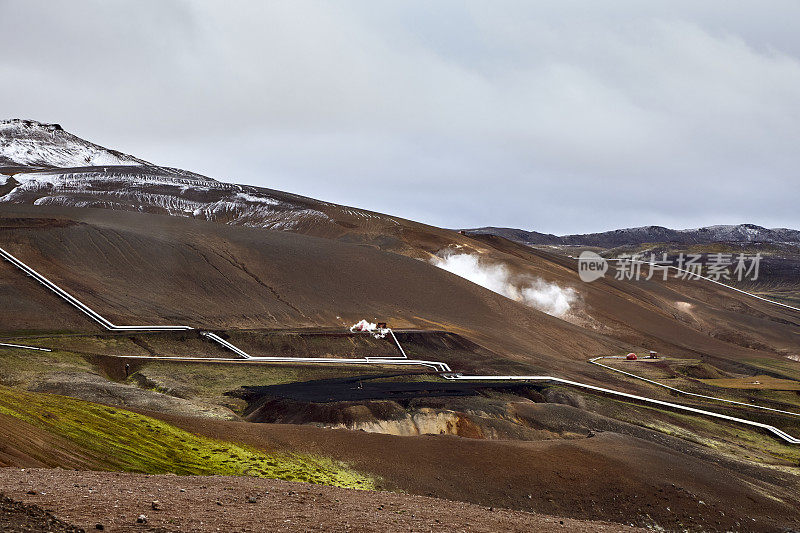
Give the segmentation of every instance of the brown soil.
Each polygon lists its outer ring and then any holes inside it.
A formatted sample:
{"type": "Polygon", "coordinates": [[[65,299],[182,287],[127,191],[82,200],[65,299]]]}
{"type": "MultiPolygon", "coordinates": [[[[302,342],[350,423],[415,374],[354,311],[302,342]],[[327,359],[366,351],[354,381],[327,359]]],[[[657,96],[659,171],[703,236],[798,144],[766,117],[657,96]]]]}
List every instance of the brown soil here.
{"type": "MultiPolygon", "coordinates": [[[[611,279],[576,285],[575,261],[496,240],[478,240],[418,225],[402,234],[404,248],[433,251],[456,239],[507,263],[512,271],[575,287],[580,294],[580,314],[565,322],[493,293],[421,261],[369,247],[304,235],[239,227],[160,216],[87,209],[52,208],[3,205],[0,244],[119,324],[182,324],[223,329],[250,328],[343,327],[363,318],[388,321],[394,327],[449,330],[478,346],[427,347],[427,339],[406,339],[419,354],[436,353],[456,370],[473,373],[551,373],[634,391],[644,386],[585,363],[589,356],[655,349],[669,355],[691,355],[727,369],[720,361],[741,365],[752,359],[787,361],[781,354],[798,352],[799,315],[706,284],[671,281],[626,283],[611,279]]],[[[796,505],[797,483],[793,476],[742,463],[739,469],[710,452],[704,456],[664,436],[665,445],[612,433],[571,441],[514,442],[435,437],[400,437],[316,428],[186,420],[177,424],[227,440],[236,439],[260,447],[318,453],[345,460],[357,468],[384,477],[387,486],[418,494],[573,517],[654,523],[670,528],[771,530],[800,522],[796,505]]],[[[92,322],[5,262],[0,262],[0,331],[41,330],[98,331],[92,322]]],[[[2,459],[9,463],[95,467],[62,443],[42,440],[39,452],[30,451],[22,427],[2,459]]],[[[139,353],[159,352],[179,346],[175,339],[149,337],[133,344],[139,353]]],[[[204,348],[196,338],[186,345],[204,348]]],[[[316,348],[310,339],[304,349],[316,348]]]]}
{"type": "Polygon", "coordinates": [[[800,382],[792,380],[781,379],[763,375],[735,378],[702,379],[701,381],[706,384],[724,388],[747,389],[784,390],[791,390],[800,391],[800,382]]]}
{"type": "MultiPolygon", "coordinates": [[[[702,364],[692,365],[676,366],[675,371],[686,376],[699,379],[713,379],[725,377],[725,374],[711,365],[700,363],[702,364]]],[[[666,370],[670,370],[666,362],[662,368],[666,370]]]]}
{"type": "MultiPolygon", "coordinates": [[[[5,469],[0,472],[0,490],[15,499],[50,509],[59,517],[90,531],[100,524],[107,531],[228,531],[251,532],[274,531],[486,531],[558,531],[603,532],[636,531],[628,526],[598,522],[588,522],[396,493],[360,491],[290,482],[238,477],[185,477],[38,469],[5,469]],[[146,524],[136,524],[139,515],[146,515],[146,524]]],[[[47,531],[72,531],[55,528],[47,531]]]]}
{"type": "Polygon", "coordinates": [[[4,532],[35,533],[41,532],[54,533],[78,533],[84,530],[55,517],[50,513],[35,505],[24,504],[0,494],[0,530],[4,532]]]}
{"type": "MultiPolygon", "coordinates": [[[[0,241],[8,249],[118,323],[185,323],[201,327],[242,328],[315,326],[342,327],[364,317],[389,321],[393,326],[450,330],[487,348],[486,357],[467,361],[457,352],[445,361],[467,372],[512,372],[521,364],[534,371],[558,369],[560,374],[605,382],[612,378],[584,363],[588,357],[648,348],[664,353],[743,361],[759,357],[781,359],[781,353],[799,351],[795,333],[800,315],[702,282],[660,281],[623,282],[608,278],[589,284],[576,282],[575,260],[532,249],[497,238],[473,238],[404,221],[413,231],[402,231],[402,252],[419,255],[456,242],[491,259],[504,261],[515,275],[538,277],[576,289],[581,297],[570,324],[509,300],[423,262],[370,247],[294,233],[270,231],[161,216],[103,210],[6,205],[0,217],[14,222],[0,227],[0,241]],[[25,221],[43,219],[47,224],[25,221]]],[[[0,294],[11,309],[0,318],[0,330],[57,328],[83,330],[95,328],[78,313],[5,263],[0,265],[0,294]]],[[[254,349],[281,348],[255,344],[254,349]]]]}
{"type": "Polygon", "coordinates": [[[12,466],[35,467],[58,466],[68,468],[99,469],[104,466],[103,460],[86,454],[85,450],[69,441],[18,419],[0,413],[0,467],[12,466]]]}
{"type": "MultiPolygon", "coordinates": [[[[657,524],[668,529],[741,530],[770,531],[800,522],[800,511],[796,507],[797,481],[795,477],[733,461],[726,461],[680,439],[662,436],[662,444],[608,431],[591,438],[529,442],[474,439],[434,435],[406,437],[309,426],[216,421],[165,415],[154,415],[185,429],[220,439],[232,440],[272,451],[293,450],[326,455],[382,478],[386,488],[422,495],[584,519],[599,519],[640,525],[657,524]]],[[[569,427],[568,419],[583,412],[567,406],[557,406],[551,415],[569,427]]],[[[545,404],[531,409],[549,409],[545,404]]]]}
{"type": "MultiPolygon", "coordinates": [[[[406,327],[448,329],[488,346],[497,359],[481,360],[477,366],[465,370],[481,371],[495,363],[517,360],[533,366],[547,364],[564,355],[625,350],[618,342],[585,330],[488,291],[425,262],[363,246],[285,232],[230,226],[163,216],[100,210],[4,206],[2,216],[76,220],[81,223],[59,227],[0,227],[2,246],[118,324],[181,324],[218,329],[313,326],[344,327],[364,318],[385,320],[397,328],[406,327]]],[[[0,316],[0,330],[52,328],[52,317],[74,317],[73,323],[58,326],[85,331],[85,319],[7,263],[1,263],[0,271],[14,292],[8,295],[9,312],[0,316]]],[[[455,356],[449,363],[460,363],[455,356]]]]}
{"type": "MultiPolygon", "coordinates": [[[[690,443],[630,425],[631,435],[600,430],[597,421],[587,421],[597,434],[589,439],[576,434],[569,440],[528,441],[488,440],[431,435],[408,437],[306,426],[232,422],[148,413],[192,432],[222,440],[233,441],[271,452],[303,452],[330,457],[377,478],[380,488],[469,503],[586,520],[602,520],[644,526],[713,531],[774,531],[800,522],[800,512],[795,506],[798,480],[790,474],[723,458],[690,443]]],[[[108,459],[14,418],[0,417],[0,466],[103,469],[108,459]]],[[[521,413],[528,422],[558,432],[558,426],[577,428],[575,417],[585,413],[568,405],[529,405],[534,412],[521,413]]],[[[62,490],[63,485],[44,486],[36,491],[62,490]]],[[[5,490],[2,480],[11,469],[0,471],[0,493],[5,490]]],[[[624,423],[616,422],[618,431],[626,431],[624,423]]],[[[77,524],[72,515],[62,515],[77,524]]]]}

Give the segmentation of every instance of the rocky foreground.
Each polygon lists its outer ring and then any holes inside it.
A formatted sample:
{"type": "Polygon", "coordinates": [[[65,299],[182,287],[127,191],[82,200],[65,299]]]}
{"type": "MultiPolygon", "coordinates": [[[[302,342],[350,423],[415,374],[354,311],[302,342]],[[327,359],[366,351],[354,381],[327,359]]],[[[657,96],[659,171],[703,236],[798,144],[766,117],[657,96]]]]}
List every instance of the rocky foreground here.
{"type": "Polygon", "coordinates": [[[602,532],[633,531],[637,529],[616,524],[572,520],[425,497],[385,492],[362,491],[248,477],[149,475],[45,469],[0,469],[0,492],[15,501],[4,500],[0,530],[5,531],[73,531],[66,522],[86,531],[308,531],[570,531],[602,532]]]}

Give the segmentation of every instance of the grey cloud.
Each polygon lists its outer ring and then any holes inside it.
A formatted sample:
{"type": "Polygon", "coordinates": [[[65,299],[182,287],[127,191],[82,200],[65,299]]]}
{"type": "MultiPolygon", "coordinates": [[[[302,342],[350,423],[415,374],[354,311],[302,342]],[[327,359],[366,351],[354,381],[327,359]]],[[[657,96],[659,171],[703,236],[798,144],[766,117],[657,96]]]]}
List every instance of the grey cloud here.
{"type": "Polygon", "coordinates": [[[0,114],[56,122],[80,136],[160,163],[183,167],[219,178],[281,189],[448,226],[506,225],[559,233],[595,231],[630,225],[659,224],[681,227],[740,222],[800,227],[797,211],[800,126],[800,37],[790,21],[800,20],[800,5],[793,2],[485,2],[103,2],[75,1],[71,3],[0,0],[4,31],[0,71],[0,114]]]}

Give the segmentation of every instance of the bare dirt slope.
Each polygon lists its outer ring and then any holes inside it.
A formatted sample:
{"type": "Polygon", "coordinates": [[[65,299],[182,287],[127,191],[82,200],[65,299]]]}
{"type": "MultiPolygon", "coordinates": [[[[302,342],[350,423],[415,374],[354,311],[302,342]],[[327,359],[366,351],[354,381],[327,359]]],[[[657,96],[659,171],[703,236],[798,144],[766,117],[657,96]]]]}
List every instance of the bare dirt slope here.
{"type": "MultiPolygon", "coordinates": [[[[450,330],[494,344],[505,358],[545,368],[565,354],[618,352],[627,346],[508,299],[426,263],[373,248],[291,233],[239,227],[161,216],[102,210],[4,206],[0,219],[0,239],[2,246],[119,324],[184,324],[207,328],[325,326],[345,327],[362,318],[384,319],[396,327],[407,326],[450,330]]],[[[0,318],[0,330],[10,330],[39,323],[39,328],[50,328],[49,311],[29,305],[27,294],[40,296],[44,290],[19,273],[19,292],[4,302],[10,311],[0,318]]],[[[53,305],[60,317],[70,310],[64,303],[53,305]]],[[[6,277],[13,275],[10,264],[0,265],[6,277]]],[[[86,321],[76,312],[76,329],[86,321]]]]}
{"type": "MultiPolygon", "coordinates": [[[[543,373],[576,378],[630,391],[648,388],[586,363],[588,357],[651,349],[748,371],[755,360],[793,374],[793,355],[800,353],[800,315],[703,282],[601,280],[591,284],[579,283],[574,259],[531,249],[497,237],[467,235],[406,220],[275,191],[219,182],[183,171],[107,158],[106,152],[57,133],[49,137],[58,145],[30,153],[40,159],[8,161],[14,168],[0,169],[0,244],[118,324],[182,324],[221,331],[256,355],[276,355],[288,345],[264,334],[268,329],[306,328],[310,331],[340,331],[363,317],[412,330],[401,335],[411,349],[468,373],[543,373]],[[501,264],[521,284],[537,278],[574,290],[578,297],[564,321],[503,297],[432,266],[430,259],[443,252],[476,254],[487,264],[501,264]],[[434,343],[432,329],[446,332],[434,343]]],[[[197,433],[273,451],[303,452],[333,457],[381,478],[384,487],[496,507],[680,529],[773,531],[798,524],[796,471],[779,449],[746,434],[751,446],[764,445],[757,455],[731,453],[725,439],[741,441],[738,430],[686,416],[680,424],[663,425],[664,412],[635,410],[630,404],[592,397],[593,412],[566,405],[505,406],[475,397],[456,404],[472,415],[487,405],[499,421],[527,426],[534,441],[431,436],[406,437],[310,427],[205,420],[179,415],[174,403],[158,416],[197,433]],[[723,432],[718,440],[707,439],[710,431],[723,432]]],[[[252,479],[143,477],[108,474],[8,470],[0,478],[0,490],[65,511],[67,520],[91,527],[96,515],[114,527],[197,530],[318,527],[365,529],[546,529],[551,523],[529,514],[495,513],[465,505],[393,495],[332,492],[312,486],[297,488],[252,479]],[[167,504],[142,526],[132,522],[155,498],[167,504]]],[[[109,402],[107,380],[125,380],[126,347],[138,355],[207,351],[201,337],[100,338],[96,325],[5,262],[0,265],[0,337],[43,335],[74,353],[53,353],[55,366],[68,354],[85,375],[64,389],[64,375],[34,387],[70,395],[76,387],[90,399],[109,402]]],[[[111,468],[101,455],[17,420],[0,417],[0,465],[111,468]]],[[[242,366],[204,384],[217,397],[240,386],[256,385],[257,367],[242,366]]],[[[304,354],[316,351],[364,352],[367,348],[323,346],[309,336],[287,346],[304,354]]],[[[129,394],[157,384],[141,373],[141,382],[113,385],[129,394]]],[[[259,378],[304,381],[313,377],[295,370],[259,378]]],[[[130,370],[157,373],[158,367],[136,362],[130,370]]],[[[565,527],[596,530],[601,526],[566,522],[565,527]]],[[[185,378],[189,365],[169,367],[185,378]]],[[[336,402],[321,399],[324,409],[337,409],[336,402]]],[[[21,125],[37,132],[41,125],[21,125]]]]}
{"type": "MultiPolygon", "coordinates": [[[[702,446],[625,423],[613,421],[564,404],[535,404],[518,413],[535,426],[552,431],[548,441],[487,440],[434,435],[409,437],[298,425],[232,422],[161,413],[145,413],[192,433],[222,441],[234,442],[270,453],[296,453],[329,457],[375,479],[378,488],[477,504],[587,520],[607,520],[623,524],[652,525],[674,529],[776,531],[800,521],[796,502],[797,480],[789,467],[768,468],[728,458],[702,446]],[[578,432],[588,423],[596,432],[578,432]]],[[[104,450],[91,449],[15,418],[0,415],[0,466],[93,469],[115,468],[104,450]]],[[[59,498],[64,482],[57,473],[43,477],[35,490],[59,498]]],[[[0,472],[0,493],[14,488],[4,484],[13,470],[0,472]]],[[[124,504],[125,516],[136,515],[137,508],[124,504]]],[[[245,486],[260,481],[238,481],[245,486]]],[[[73,523],[75,515],[64,515],[73,523]]],[[[80,498],[92,497],[79,491],[80,498]]]]}
{"type": "MultiPolygon", "coordinates": [[[[231,439],[270,451],[288,449],[328,455],[383,478],[386,487],[410,493],[577,518],[591,518],[638,524],[656,523],[669,529],[772,531],[800,522],[800,513],[794,504],[798,488],[792,476],[727,460],[681,440],[663,436],[660,443],[611,431],[589,438],[527,442],[503,440],[485,440],[433,435],[407,437],[296,425],[239,423],[154,414],[179,427],[216,438],[231,439]]],[[[570,408],[555,405],[557,416],[569,425],[570,408]]]]}
{"type": "Polygon", "coordinates": [[[25,467],[39,467],[58,466],[66,468],[98,469],[106,465],[101,459],[88,453],[79,446],[63,438],[13,417],[0,413],[0,467],[14,466],[25,467]]]}
{"type": "MultiPolygon", "coordinates": [[[[574,260],[534,250],[493,235],[468,235],[392,216],[268,189],[221,182],[186,171],[156,166],[72,136],[57,125],[15,120],[2,122],[2,151],[7,159],[0,162],[0,198],[3,213],[35,203],[34,213],[47,214],[46,206],[78,206],[84,209],[62,211],[62,218],[94,223],[93,231],[66,229],[50,233],[51,242],[32,243],[21,238],[19,244],[38,246],[38,254],[50,259],[50,270],[64,271],[65,281],[85,283],[74,288],[92,294],[119,317],[158,316],[165,320],[193,320],[234,326],[276,324],[331,325],[337,315],[349,320],[353,309],[413,325],[461,327],[492,350],[503,347],[511,359],[542,364],[540,354],[582,361],[589,351],[617,351],[633,346],[663,351],[747,360],[756,357],[779,358],[800,353],[800,315],[703,282],[619,282],[608,280],[585,285],[577,280],[574,260]],[[264,237],[260,247],[245,244],[264,232],[233,234],[206,226],[172,225],[153,219],[91,214],[87,207],[160,214],[315,236],[425,260],[443,252],[475,253],[488,263],[500,262],[521,278],[540,278],[575,290],[579,298],[566,319],[587,329],[573,330],[485,296],[480,306],[462,294],[464,287],[398,261],[378,261],[374,255],[356,253],[346,246],[312,244],[308,239],[264,237]],[[353,284],[359,278],[375,292],[383,290],[382,298],[373,300],[353,284]],[[143,298],[135,292],[143,280],[159,292],[143,298]],[[196,294],[203,283],[215,299],[211,306],[196,294]],[[120,272],[131,277],[110,287],[107,281],[120,272]],[[487,316],[497,317],[518,327],[504,328],[487,316]],[[458,307],[469,309],[470,316],[450,312],[458,307]],[[337,297],[336,311],[323,304],[337,297]],[[226,294],[231,305],[222,305],[218,294],[226,294]],[[242,302],[246,294],[261,303],[242,302]],[[156,272],[143,274],[146,264],[156,272]],[[528,338],[535,331],[535,347],[528,338]],[[176,293],[184,300],[175,306],[176,293]],[[592,335],[595,331],[615,341],[592,335]]],[[[20,327],[37,326],[28,317],[47,305],[40,296],[13,318],[20,327]]],[[[629,236],[668,232],[664,228],[637,228],[629,236]]],[[[725,229],[752,238],[752,226],[725,229]]],[[[784,241],[792,236],[778,229],[774,237],[784,241]]],[[[49,327],[65,323],[58,312],[49,327]]],[[[20,293],[10,290],[8,296],[17,300],[20,293]]]]}
{"type": "Polygon", "coordinates": [[[637,531],[637,529],[616,524],[581,521],[402,494],[350,490],[281,481],[214,476],[210,477],[147,476],[130,474],[30,469],[6,469],[0,472],[0,491],[16,499],[50,509],[58,516],[89,531],[101,524],[106,531],[231,531],[250,532],[273,531],[485,531],[561,531],[598,532],[637,531]],[[139,515],[145,515],[147,523],[137,524],[139,515]]]}
{"type": "MultiPolygon", "coordinates": [[[[667,352],[743,360],[756,357],[777,358],[800,351],[800,317],[795,313],[701,282],[620,282],[613,279],[578,285],[580,300],[571,324],[495,294],[423,262],[370,247],[298,234],[216,224],[170,217],[88,209],[17,206],[4,206],[0,219],[0,240],[8,249],[118,323],[176,323],[218,328],[321,326],[344,327],[363,317],[389,320],[393,325],[456,331],[513,361],[538,369],[560,368],[563,372],[593,376],[600,373],[584,363],[590,356],[646,348],[667,352]]],[[[9,311],[0,318],[0,330],[67,328],[92,331],[96,326],[4,263],[0,265],[0,276],[9,281],[0,292],[9,311]]],[[[570,259],[540,252],[497,238],[481,238],[488,242],[474,242],[522,274],[534,274],[565,286],[575,285],[575,271],[570,259]]]]}
{"type": "Polygon", "coordinates": [[[700,354],[736,359],[745,359],[764,355],[779,358],[800,352],[800,312],[771,304],[702,280],[680,280],[670,276],[666,282],[657,277],[647,281],[647,268],[643,268],[643,277],[638,281],[615,280],[613,269],[603,278],[591,283],[577,282],[577,261],[563,255],[530,248],[496,236],[476,235],[475,240],[495,250],[507,265],[521,275],[534,274],[563,286],[574,286],[581,296],[574,315],[574,321],[594,330],[623,341],[667,353],[700,354]]]}

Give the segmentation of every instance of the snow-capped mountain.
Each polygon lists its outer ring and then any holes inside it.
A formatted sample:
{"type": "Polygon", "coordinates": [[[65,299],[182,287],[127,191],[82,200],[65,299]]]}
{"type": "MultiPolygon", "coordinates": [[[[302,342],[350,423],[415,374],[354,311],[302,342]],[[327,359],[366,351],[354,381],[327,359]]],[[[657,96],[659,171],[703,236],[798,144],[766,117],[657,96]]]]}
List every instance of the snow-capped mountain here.
{"type": "Polygon", "coordinates": [[[628,245],[638,245],[648,243],[704,244],[715,243],[800,243],[800,231],[786,228],[776,228],[770,229],[751,224],[741,224],[737,225],[718,225],[692,229],[676,230],[658,226],[650,226],[621,229],[599,233],[558,236],[510,228],[487,227],[464,230],[467,234],[487,234],[496,235],[528,245],[563,245],[592,246],[611,248],[628,245]]]}
{"type": "Polygon", "coordinates": [[[257,187],[227,183],[184,170],[155,165],[138,158],[88,142],[65,131],[58,125],[25,120],[0,121],[0,202],[71,207],[90,207],[137,211],[190,217],[229,223],[303,232],[328,236],[341,235],[350,227],[369,230],[370,226],[397,226],[397,219],[368,211],[340,206],[288,193],[257,187]]]}
{"type": "Polygon", "coordinates": [[[45,124],[30,120],[13,119],[0,121],[0,166],[68,167],[115,165],[141,165],[149,163],[138,158],[85,141],[65,131],[57,124],[45,124]]]}
{"type": "MultiPolygon", "coordinates": [[[[27,120],[0,121],[0,202],[71,207],[90,207],[167,214],[227,223],[301,232],[320,236],[345,238],[358,242],[367,242],[415,255],[406,249],[404,232],[421,225],[386,215],[338,205],[271,189],[222,182],[189,171],[156,165],[135,157],[88,142],[63,130],[60,126],[27,120]]],[[[800,242],[800,231],[788,229],[770,229],[748,224],[677,230],[656,226],[624,229],[595,234],[558,236],[516,229],[491,227],[465,230],[466,234],[495,234],[526,244],[575,245],[613,247],[646,243],[662,243],[701,244],[715,242],[800,242]]]]}

